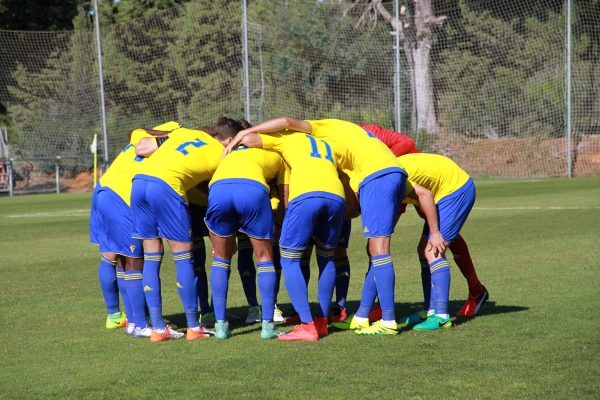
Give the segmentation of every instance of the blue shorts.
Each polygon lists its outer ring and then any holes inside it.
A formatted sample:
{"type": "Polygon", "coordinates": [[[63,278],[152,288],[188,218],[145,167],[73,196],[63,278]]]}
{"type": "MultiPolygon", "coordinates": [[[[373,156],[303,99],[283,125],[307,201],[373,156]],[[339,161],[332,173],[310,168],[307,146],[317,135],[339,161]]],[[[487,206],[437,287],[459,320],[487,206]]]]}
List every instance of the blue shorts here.
{"type": "Polygon", "coordinates": [[[101,224],[98,230],[98,236],[100,240],[100,252],[105,253],[116,253],[127,257],[138,258],[143,258],[143,249],[142,242],[138,239],[132,238],[133,224],[133,217],[131,209],[119,195],[109,188],[103,187],[97,194],[97,203],[98,211],[101,217],[101,224]]]}
{"type": "Polygon", "coordinates": [[[335,199],[327,197],[304,197],[301,199],[294,199],[289,205],[285,213],[280,240],[280,247],[300,250],[304,250],[309,244],[312,236],[321,245],[328,248],[335,248],[338,244],[338,242],[344,221],[345,203],[342,199],[335,199]]]}
{"type": "Polygon", "coordinates": [[[229,179],[218,181],[211,185],[209,192],[208,207],[205,220],[208,229],[216,235],[222,237],[230,237],[239,231],[246,234],[250,237],[258,239],[273,239],[275,222],[273,212],[271,207],[269,194],[264,186],[258,182],[246,179],[229,179]]]}
{"type": "Polygon", "coordinates": [[[359,195],[363,232],[366,238],[391,236],[394,232],[394,226],[398,218],[399,213],[398,211],[403,198],[406,185],[406,175],[401,172],[394,172],[372,179],[359,189],[359,195]]]}
{"type": "MultiPolygon", "coordinates": [[[[459,235],[460,231],[466,220],[475,202],[476,192],[475,185],[470,178],[461,188],[447,196],[440,199],[436,205],[440,229],[440,232],[446,242],[451,242],[459,235]]],[[[430,236],[429,228],[426,221],[423,230],[423,235],[430,236]]]]}
{"type": "MultiPolygon", "coordinates": [[[[344,220],[341,230],[340,238],[339,239],[336,248],[341,248],[348,249],[349,245],[349,241],[351,232],[351,221],[349,218],[348,220],[344,220]]],[[[311,238],[308,245],[311,246],[315,244],[315,240],[312,236],[311,238]]]]}
{"type": "Polygon", "coordinates": [[[98,230],[100,229],[101,221],[101,217],[99,213],[97,201],[97,195],[98,191],[103,189],[98,181],[93,191],[91,202],[90,223],[90,243],[95,244],[101,244],[98,235],[98,230]]]}
{"type": "Polygon", "coordinates": [[[188,203],[162,180],[146,176],[135,175],[132,183],[131,204],[134,223],[132,237],[143,239],[161,238],[184,243],[192,243],[192,236],[191,220],[188,203]]]}
{"type": "Polygon", "coordinates": [[[192,236],[194,239],[209,236],[208,230],[205,223],[204,219],[206,215],[207,210],[207,206],[200,206],[190,203],[189,208],[191,216],[192,232],[192,236]]]}

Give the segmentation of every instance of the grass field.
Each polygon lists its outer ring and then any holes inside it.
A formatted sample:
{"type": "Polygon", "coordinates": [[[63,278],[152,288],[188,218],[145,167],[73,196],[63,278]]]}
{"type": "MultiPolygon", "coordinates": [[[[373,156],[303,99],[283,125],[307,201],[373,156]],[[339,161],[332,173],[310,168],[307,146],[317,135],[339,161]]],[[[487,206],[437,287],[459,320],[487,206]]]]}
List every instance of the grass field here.
{"type": "MultiPolygon", "coordinates": [[[[542,398],[563,399],[600,398],[600,261],[600,178],[529,180],[477,180],[478,200],[461,234],[467,239],[479,276],[490,292],[490,299],[475,318],[456,319],[453,329],[435,332],[416,332],[403,325],[398,336],[365,338],[348,331],[337,331],[315,343],[288,343],[259,340],[259,325],[233,325],[233,337],[225,341],[210,339],[189,342],[182,340],[156,344],[127,337],[123,330],[104,329],[105,311],[97,278],[98,250],[89,243],[88,229],[90,193],[0,197],[0,369],[0,398],[263,398],[280,398],[491,399],[542,398]]],[[[419,266],[415,250],[423,223],[410,209],[397,226],[392,253],[396,270],[396,309],[398,317],[418,310],[422,299],[419,266]]],[[[349,297],[349,310],[357,308],[367,260],[359,222],[355,224],[349,251],[353,272],[349,297]]],[[[164,315],[180,327],[185,319],[175,286],[174,262],[166,255],[162,270],[164,315]]],[[[467,297],[467,285],[459,270],[453,266],[449,312],[456,313],[467,297]]],[[[245,317],[247,310],[236,269],[231,277],[228,312],[245,317]]],[[[285,313],[291,306],[283,286],[278,303],[285,313]]],[[[314,278],[310,286],[311,301],[316,305],[314,278]]]]}

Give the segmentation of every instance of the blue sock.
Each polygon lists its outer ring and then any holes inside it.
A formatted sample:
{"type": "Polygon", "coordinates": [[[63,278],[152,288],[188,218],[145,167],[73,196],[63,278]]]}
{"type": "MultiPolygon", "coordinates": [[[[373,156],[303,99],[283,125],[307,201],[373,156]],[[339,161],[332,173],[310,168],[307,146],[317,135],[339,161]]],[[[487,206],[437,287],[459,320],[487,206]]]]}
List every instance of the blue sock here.
{"type": "Polygon", "coordinates": [[[277,303],[277,298],[280,288],[282,270],[280,258],[281,258],[279,244],[275,244],[274,246],[273,244],[273,261],[276,274],[275,293],[275,303],[277,303]]]}
{"type": "Polygon", "coordinates": [[[176,276],[178,292],[185,311],[188,327],[192,328],[200,326],[198,310],[197,279],[194,270],[192,251],[187,249],[186,251],[176,252],[172,253],[174,262],[176,266],[176,276]]]}
{"type": "Polygon", "coordinates": [[[125,282],[125,271],[121,268],[117,268],[117,280],[118,288],[122,298],[124,307],[125,308],[125,312],[128,317],[133,317],[133,312],[128,294],[127,289],[125,282]]]}
{"type": "Polygon", "coordinates": [[[256,293],[256,278],[257,276],[256,269],[253,258],[253,248],[249,239],[245,238],[238,241],[238,271],[241,279],[242,285],[248,304],[253,307],[258,306],[258,301],[256,293]]]}
{"type": "Polygon", "coordinates": [[[258,275],[258,286],[260,291],[262,307],[262,320],[272,321],[274,316],[275,296],[276,272],[272,261],[266,261],[257,263],[258,275]]]}
{"type": "Polygon", "coordinates": [[[371,262],[365,278],[362,291],[360,304],[358,309],[355,315],[362,318],[368,318],[372,307],[377,296],[377,288],[374,277],[374,269],[371,262]]]}
{"type": "Polygon", "coordinates": [[[284,277],[284,283],[295,310],[300,316],[301,322],[307,323],[312,321],[312,316],[308,299],[308,294],[307,285],[301,267],[302,250],[291,249],[287,248],[281,248],[281,261],[284,277]]]}
{"type": "Polygon", "coordinates": [[[346,300],[349,287],[350,277],[350,265],[348,257],[345,256],[340,258],[334,259],[334,262],[336,270],[336,279],[335,283],[336,291],[336,305],[339,307],[346,308],[346,300]]]}
{"type": "Polygon", "coordinates": [[[119,293],[116,272],[117,261],[112,261],[102,255],[98,270],[98,276],[108,314],[112,314],[120,312],[119,303],[119,293]]]}
{"type": "Polygon", "coordinates": [[[195,273],[197,281],[196,285],[200,310],[200,314],[207,314],[212,312],[209,302],[209,297],[208,280],[205,267],[206,261],[206,251],[204,237],[194,238],[193,247],[194,273],[195,273]]]}
{"type": "Polygon", "coordinates": [[[210,277],[210,283],[212,291],[212,298],[215,315],[216,320],[226,320],[226,307],[228,291],[228,282],[231,260],[227,260],[215,257],[213,259],[210,277]]]}
{"type": "Polygon", "coordinates": [[[144,254],[143,279],[142,278],[143,288],[150,315],[154,329],[162,329],[166,327],[162,314],[162,303],[161,290],[160,269],[164,252],[148,252],[144,254]]]}
{"type": "Polygon", "coordinates": [[[446,258],[441,258],[430,264],[432,291],[432,295],[434,302],[433,306],[437,315],[442,314],[447,314],[451,278],[449,265],[446,258]]]}
{"type": "Polygon", "coordinates": [[[390,254],[385,254],[372,257],[374,275],[379,301],[382,311],[382,320],[387,321],[395,321],[395,301],[394,297],[395,281],[395,275],[393,265],[390,254]]]}
{"type": "Polygon", "coordinates": [[[145,298],[142,280],[143,275],[141,270],[132,270],[128,271],[125,271],[125,283],[131,304],[132,312],[131,316],[128,315],[128,320],[134,323],[136,327],[144,328],[147,324],[146,315],[146,300],[145,298]]]}
{"type": "Polygon", "coordinates": [[[421,272],[422,283],[423,293],[424,299],[423,308],[426,312],[432,308],[431,297],[431,274],[429,265],[426,259],[420,258],[421,272]]]}
{"type": "Polygon", "coordinates": [[[319,269],[318,291],[317,295],[320,307],[317,313],[317,317],[327,317],[331,306],[331,302],[336,281],[336,269],[333,257],[333,249],[327,249],[316,246],[316,257],[319,269]]]}
{"type": "Polygon", "coordinates": [[[310,257],[301,257],[300,266],[302,274],[303,275],[306,286],[308,287],[309,282],[311,273],[310,272],[310,257]]]}

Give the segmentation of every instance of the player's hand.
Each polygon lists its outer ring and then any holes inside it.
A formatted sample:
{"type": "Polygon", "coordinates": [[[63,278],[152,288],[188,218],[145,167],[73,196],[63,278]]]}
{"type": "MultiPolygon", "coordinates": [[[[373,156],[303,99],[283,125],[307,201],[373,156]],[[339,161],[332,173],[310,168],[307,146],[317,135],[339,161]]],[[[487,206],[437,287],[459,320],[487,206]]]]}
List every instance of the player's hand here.
{"type": "Polygon", "coordinates": [[[437,257],[443,256],[447,248],[447,244],[442,236],[441,232],[437,231],[437,232],[431,234],[430,238],[427,245],[427,251],[433,252],[434,256],[437,257]]]}
{"type": "Polygon", "coordinates": [[[251,133],[251,132],[248,128],[237,133],[236,135],[224,149],[222,155],[222,159],[241,143],[243,138],[246,134],[251,133]]]}

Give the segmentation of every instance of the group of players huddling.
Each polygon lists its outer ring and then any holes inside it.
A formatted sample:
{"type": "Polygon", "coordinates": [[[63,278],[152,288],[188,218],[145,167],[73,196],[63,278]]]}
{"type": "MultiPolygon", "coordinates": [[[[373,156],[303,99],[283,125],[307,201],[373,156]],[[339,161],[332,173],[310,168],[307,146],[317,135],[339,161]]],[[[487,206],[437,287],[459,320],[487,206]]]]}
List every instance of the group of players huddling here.
{"type": "Polygon", "coordinates": [[[335,119],[301,121],[283,116],[252,126],[245,121],[221,117],[214,127],[187,129],[172,121],[150,129],[141,128],[131,131],[131,140],[100,180],[93,194],[90,228],[91,242],[99,244],[102,255],[98,273],[108,313],[106,328],[126,327],[126,334],[156,342],[185,337],[189,341],[213,336],[221,340],[231,337],[226,306],[232,256],[239,250],[240,273],[250,308],[247,323],[262,322],[260,338],[287,341],[315,341],[328,334],[328,326],[352,330],[363,336],[398,334],[398,323],[412,323],[415,330],[434,330],[452,327],[448,306],[451,270],[444,253],[449,248],[469,287],[469,297],[457,316],[474,316],[490,296],[477,277],[467,246],[459,233],[475,201],[475,186],[468,174],[446,156],[419,153],[410,137],[372,125],[359,125],[335,119]],[[396,320],[394,292],[395,276],[389,245],[394,228],[407,203],[411,203],[425,221],[419,249],[424,298],[422,311],[396,320]],[[370,261],[364,282],[359,308],[351,315],[345,309],[351,269],[346,252],[351,229],[350,220],[360,215],[370,261]],[[176,268],[176,284],[187,319],[187,333],[176,331],[163,320],[160,269],[164,252],[163,239],[168,242],[176,268]],[[307,289],[313,246],[319,268],[316,316],[312,316],[307,289]],[[295,312],[284,320],[276,304],[281,273],[295,312]],[[204,236],[209,236],[212,246],[212,267],[210,273],[211,302],[205,263],[204,236]],[[290,333],[280,332],[274,322],[298,322],[290,333]],[[261,305],[256,300],[256,282],[260,293],[261,305]],[[119,309],[119,292],[126,312],[119,309]],[[332,309],[334,289],[337,295],[332,309]]]}

